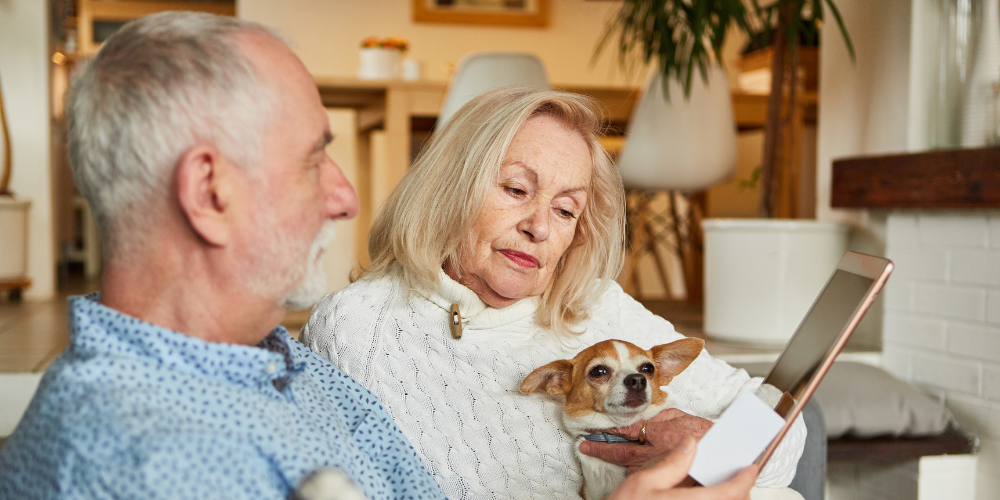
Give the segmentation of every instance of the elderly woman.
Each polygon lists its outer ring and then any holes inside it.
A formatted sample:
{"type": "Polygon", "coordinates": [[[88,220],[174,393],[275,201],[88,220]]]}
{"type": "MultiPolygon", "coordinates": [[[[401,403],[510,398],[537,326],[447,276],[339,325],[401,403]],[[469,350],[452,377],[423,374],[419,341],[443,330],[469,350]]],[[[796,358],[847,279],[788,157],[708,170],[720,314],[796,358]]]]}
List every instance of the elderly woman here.
{"type": "MultiPolygon", "coordinates": [[[[578,498],[582,479],[573,448],[574,437],[561,430],[561,406],[541,395],[520,395],[518,385],[533,369],[555,360],[570,358],[587,346],[606,339],[623,339],[645,348],[683,338],[669,322],[649,312],[614,283],[623,258],[624,195],[619,173],[595,137],[602,122],[587,98],[572,94],[513,87],[487,93],[469,102],[425,148],[375,218],[369,241],[372,262],[358,281],[318,303],[304,332],[304,341],[373,392],[382,401],[450,498],[578,498]],[[449,325],[453,305],[461,312],[462,334],[456,339],[449,325]]],[[[761,382],[704,352],[666,388],[676,408],[692,416],[691,433],[697,437],[741,391],[756,389],[761,382]]],[[[791,482],[806,434],[800,421],[759,475],[756,486],[781,487],[791,482]]]]}

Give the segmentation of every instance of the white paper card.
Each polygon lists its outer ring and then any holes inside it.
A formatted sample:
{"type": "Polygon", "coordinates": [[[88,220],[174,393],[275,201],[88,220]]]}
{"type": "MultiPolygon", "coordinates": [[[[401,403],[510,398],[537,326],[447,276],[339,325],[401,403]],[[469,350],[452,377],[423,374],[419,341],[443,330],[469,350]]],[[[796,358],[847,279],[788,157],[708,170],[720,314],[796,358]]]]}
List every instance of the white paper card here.
{"type": "Polygon", "coordinates": [[[743,468],[752,464],[783,427],[785,420],[770,407],[750,391],[739,395],[707,432],[698,443],[696,455],[689,475],[704,486],[711,486],[728,480],[743,468]]]}

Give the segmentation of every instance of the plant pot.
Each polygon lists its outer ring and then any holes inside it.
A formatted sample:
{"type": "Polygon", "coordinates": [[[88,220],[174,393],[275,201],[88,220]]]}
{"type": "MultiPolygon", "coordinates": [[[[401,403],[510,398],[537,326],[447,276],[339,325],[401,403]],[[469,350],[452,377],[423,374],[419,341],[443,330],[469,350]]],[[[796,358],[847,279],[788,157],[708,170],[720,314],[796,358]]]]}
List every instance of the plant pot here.
{"type": "Polygon", "coordinates": [[[705,254],[704,259],[705,271],[704,330],[710,337],[722,340],[767,345],[783,345],[788,341],[836,267],[847,246],[848,226],[843,223],[806,220],[744,219],[715,219],[703,221],[705,254]]]}
{"type": "Polygon", "coordinates": [[[369,48],[363,48],[359,49],[360,64],[358,72],[358,78],[363,79],[391,79],[397,77],[401,56],[401,50],[392,48],[373,47],[369,48]]]}
{"type": "Polygon", "coordinates": [[[27,278],[28,232],[28,215],[31,204],[30,200],[14,198],[7,196],[0,196],[0,250],[0,280],[21,280],[27,278]]]}

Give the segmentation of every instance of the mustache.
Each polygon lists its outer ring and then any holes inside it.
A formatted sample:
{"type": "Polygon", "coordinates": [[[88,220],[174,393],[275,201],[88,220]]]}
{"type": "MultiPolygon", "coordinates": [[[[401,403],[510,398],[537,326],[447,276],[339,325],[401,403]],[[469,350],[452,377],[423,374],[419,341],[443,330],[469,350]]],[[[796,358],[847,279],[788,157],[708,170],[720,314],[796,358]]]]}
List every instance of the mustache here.
{"type": "Polygon", "coordinates": [[[334,240],[336,236],[336,223],[331,220],[327,220],[323,225],[313,242],[311,252],[319,250],[326,246],[334,240]]]}

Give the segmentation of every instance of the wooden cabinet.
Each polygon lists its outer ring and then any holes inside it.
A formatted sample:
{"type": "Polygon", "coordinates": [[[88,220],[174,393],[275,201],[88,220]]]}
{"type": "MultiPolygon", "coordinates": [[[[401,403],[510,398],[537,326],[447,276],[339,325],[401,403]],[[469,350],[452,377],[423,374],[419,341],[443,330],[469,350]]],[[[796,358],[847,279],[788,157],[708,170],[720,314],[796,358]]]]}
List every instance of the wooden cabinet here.
{"type": "Polygon", "coordinates": [[[75,27],[76,31],[78,52],[82,55],[91,55],[99,49],[102,36],[95,40],[95,25],[100,29],[102,23],[123,23],[136,18],[163,11],[178,10],[207,12],[222,15],[234,16],[236,11],[234,0],[205,1],[155,1],[133,0],[78,0],[76,6],[76,16],[68,20],[69,27],[75,27]]]}

